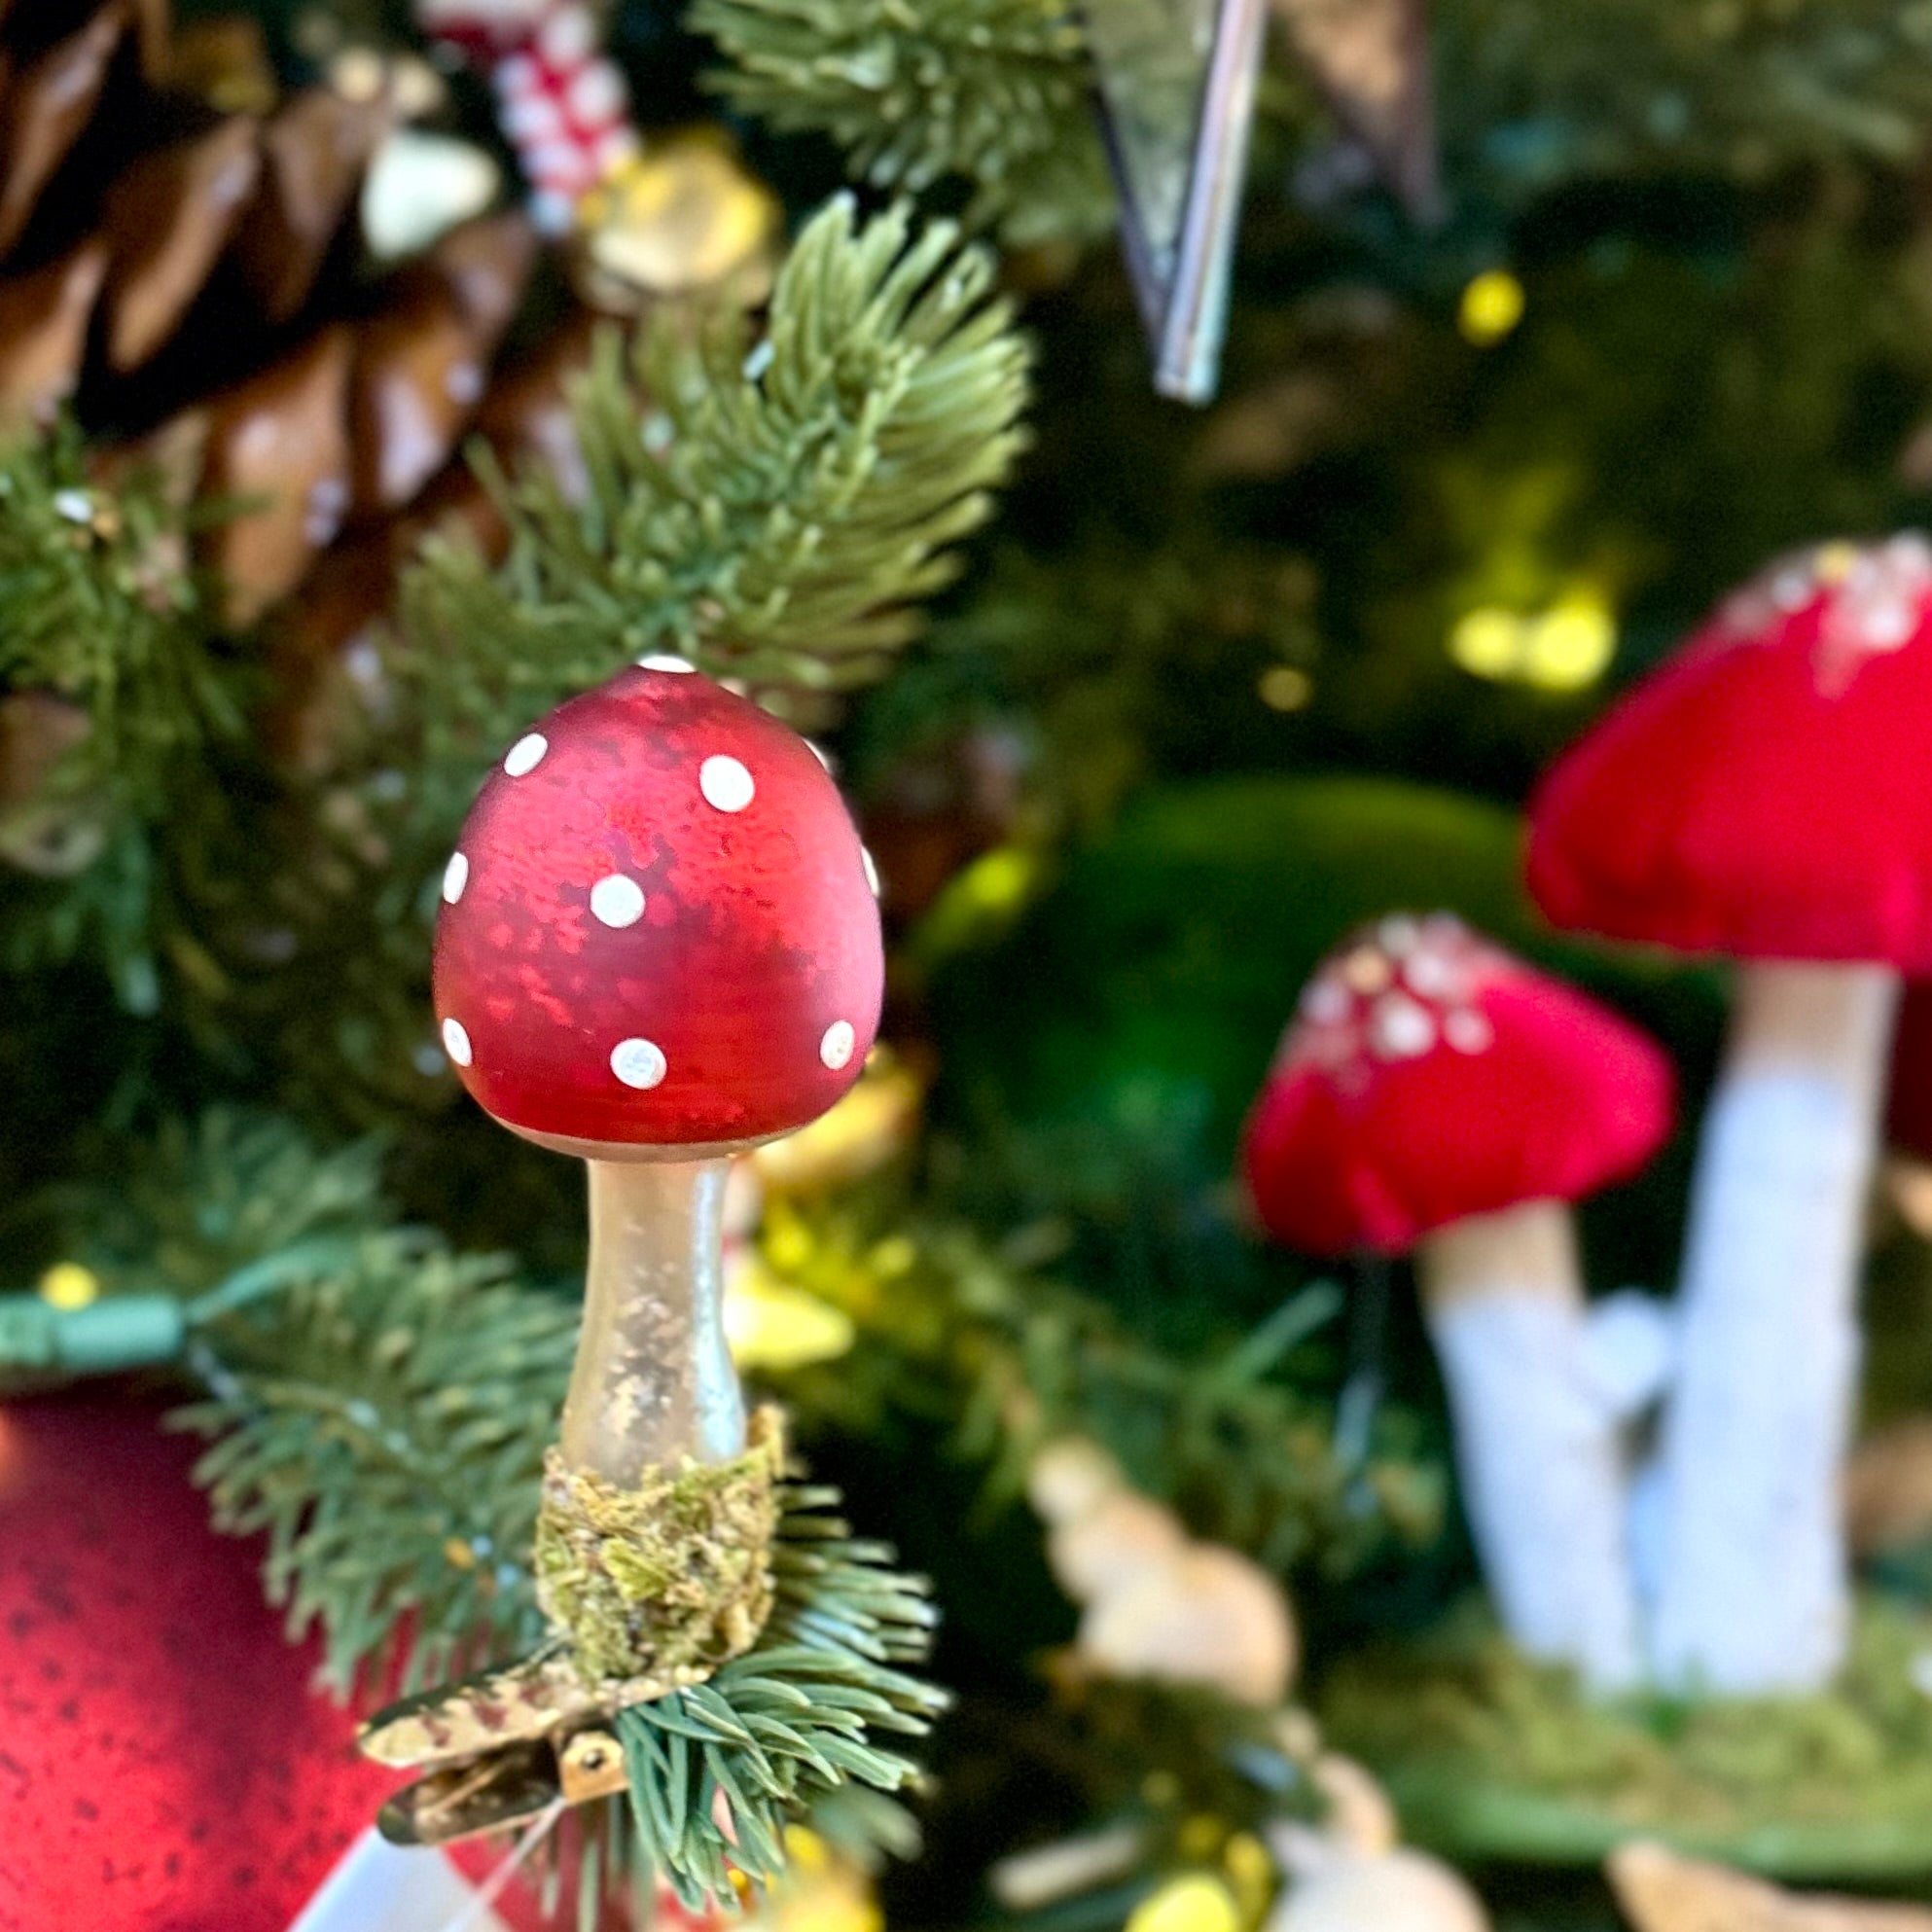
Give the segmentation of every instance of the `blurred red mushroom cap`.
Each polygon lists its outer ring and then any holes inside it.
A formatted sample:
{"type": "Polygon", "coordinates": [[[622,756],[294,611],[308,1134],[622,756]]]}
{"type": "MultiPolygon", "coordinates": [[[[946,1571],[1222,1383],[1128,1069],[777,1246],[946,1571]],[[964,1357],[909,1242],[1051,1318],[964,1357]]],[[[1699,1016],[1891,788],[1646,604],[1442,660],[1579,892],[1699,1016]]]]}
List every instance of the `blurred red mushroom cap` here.
{"type": "Polygon", "coordinates": [[[1727,600],[1678,655],[1639,684],[1551,769],[1532,805],[1526,875],[1534,899],[1557,926],[1743,958],[1884,963],[1907,973],[1932,973],[1932,544],[1914,533],[1864,547],[1834,543],[1784,559],[1727,600]]]}
{"type": "Polygon", "coordinates": [[[877,1027],[884,977],[879,922],[861,841],[836,786],[811,746],[778,721],[674,660],[653,660],[560,706],[511,748],[474,805],[445,875],[435,955],[435,1004],[445,1050],[470,1093],[500,1122],[535,1138],[599,1144],[615,1153],[755,1141],[797,1128],[825,1111],[857,1079],[877,1027]]]}
{"type": "Polygon", "coordinates": [[[1310,979],[1245,1129],[1242,1165],[1263,1223],[1275,1237],[1312,1254],[1337,1255],[1360,1248],[1400,1255],[1432,1230],[1536,1199],[1574,1200],[1640,1167],[1667,1136],[1673,1119],[1673,1079],[1667,1056],[1645,1034],[1593,1001],[1480,938],[1450,914],[1392,916],[1343,942],[1310,979]]]}

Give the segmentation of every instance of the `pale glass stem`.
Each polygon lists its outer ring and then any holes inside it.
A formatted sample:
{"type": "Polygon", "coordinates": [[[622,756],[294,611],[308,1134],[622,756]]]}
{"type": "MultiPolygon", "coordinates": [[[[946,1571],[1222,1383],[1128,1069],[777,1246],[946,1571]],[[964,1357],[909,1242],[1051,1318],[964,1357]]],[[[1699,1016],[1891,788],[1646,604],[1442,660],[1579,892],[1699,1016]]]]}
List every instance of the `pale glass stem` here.
{"type": "Polygon", "coordinates": [[[623,1487],[635,1487],[647,1467],[676,1465],[684,1456],[715,1464],[741,1454],[747,1441],[744,1403],[723,1325],[722,1215],[729,1162],[715,1158],[689,1162],[588,1162],[590,1238],[583,1326],[561,1422],[560,1445],[566,1462],[623,1487]]]}

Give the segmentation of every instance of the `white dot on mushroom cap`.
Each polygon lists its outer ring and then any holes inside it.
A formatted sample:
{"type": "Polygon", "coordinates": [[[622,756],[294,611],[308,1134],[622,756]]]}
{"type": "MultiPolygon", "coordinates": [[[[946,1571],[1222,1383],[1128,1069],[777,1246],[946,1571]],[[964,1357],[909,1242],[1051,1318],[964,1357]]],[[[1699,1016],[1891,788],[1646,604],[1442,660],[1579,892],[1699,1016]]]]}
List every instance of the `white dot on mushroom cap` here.
{"type": "Polygon", "coordinates": [[[1452,1048],[1459,1052],[1472,1055],[1486,1051],[1494,1039],[1493,1029],[1485,1016],[1476,1010],[1465,1009],[1452,1012],[1444,1022],[1444,1037],[1452,1048]]]}
{"type": "Polygon", "coordinates": [[[850,1022],[841,1020],[834,1022],[825,1032],[820,1043],[820,1059],[829,1070],[840,1071],[849,1063],[855,1047],[855,1030],[850,1022]]]}
{"type": "Polygon", "coordinates": [[[547,738],[542,733],[530,733],[516,742],[504,759],[503,769],[508,775],[514,778],[525,775],[536,768],[547,754],[549,747],[547,738]]]}
{"type": "Polygon", "coordinates": [[[875,899],[879,897],[881,892],[880,878],[875,862],[869,850],[861,846],[861,855],[863,870],[869,887],[875,899]]]}
{"type": "Polygon", "coordinates": [[[447,903],[453,905],[459,901],[466,886],[469,875],[469,861],[464,853],[457,851],[447,861],[442,882],[442,896],[447,903]]]}
{"type": "Polygon", "coordinates": [[[592,887],[590,896],[590,912],[601,923],[614,929],[631,926],[643,913],[646,904],[645,894],[632,878],[620,874],[613,874],[598,879],[592,887]]]}
{"type": "Polygon", "coordinates": [[[442,1022],[441,1035],[445,1050],[450,1060],[459,1066],[470,1066],[473,1056],[472,1044],[465,1028],[456,1019],[448,1018],[442,1022]]]}
{"type": "Polygon", "coordinates": [[[668,654],[652,654],[637,660],[638,666],[647,670],[677,674],[694,673],[697,666],[684,658],[668,654]]]}
{"type": "Polygon", "coordinates": [[[699,772],[700,791],[706,802],[722,812],[738,812],[752,802],[755,791],[752,775],[740,760],[727,755],[714,755],[703,760],[699,772]]]}
{"type": "Polygon", "coordinates": [[[1864,612],[1863,627],[1867,641],[1878,649],[1896,649],[1911,639],[1916,624],[1914,613],[1909,605],[1896,601],[1875,603],[1864,612]]]}
{"type": "Polygon", "coordinates": [[[1370,1021],[1372,1043],[1377,1053],[1387,1058],[1414,1057],[1427,1053],[1436,1043],[1436,1026],[1426,1008],[1400,993],[1390,993],[1376,1001],[1370,1021]]]}
{"type": "Polygon", "coordinates": [[[1305,988],[1300,1001],[1302,1011],[1306,1017],[1319,1024],[1335,1024],[1347,1018],[1354,1004],[1346,988],[1332,979],[1320,978],[1309,983],[1305,988]]]}
{"type": "Polygon", "coordinates": [[[813,739],[807,737],[803,740],[821,766],[830,773],[834,770],[833,761],[828,753],[813,739]]]}
{"type": "Polygon", "coordinates": [[[1458,978],[1457,969],[1441,952],[1422,949],[1405,962],[1403,976],[1413,990],[1428,998],[1443,998],[1451,991],[1458,978]]]}
{"type": "Polygon", "coordinates": [[[639,1090],[653,1090],[665,1078],[668,1063],[662,1050],[651,1040],[635,1036],[620,1042],[611,1052],[609,1063],[614,1076],[625,1085],[639,1090]]]}

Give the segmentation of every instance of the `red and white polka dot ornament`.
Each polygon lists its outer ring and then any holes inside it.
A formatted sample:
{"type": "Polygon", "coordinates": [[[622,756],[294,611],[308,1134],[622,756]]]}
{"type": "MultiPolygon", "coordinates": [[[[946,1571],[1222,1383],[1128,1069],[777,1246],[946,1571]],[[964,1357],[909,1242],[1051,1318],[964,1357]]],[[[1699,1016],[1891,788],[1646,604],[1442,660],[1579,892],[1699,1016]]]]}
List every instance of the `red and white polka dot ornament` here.
{"type": "Polygon", "coordinates": [[[580,199],[638,154],[638,138],[630,120],[628,91],[623,74],[599,48],[595,16],[585,0],[417,0],[417,23],[432,39],[458,50],[487,74],[497,98],[500,122],[532,189],[532,211],[541,226],[555,233],[570,228],[580,199]]]}
{"type": "Polygon", "coordinates": [[[514,743],[482,792],[443,875],[434,993],[443,1046],[466,1089],[500,1122],[538,1143],[581,1154],[593,1146],[624,1158],[695,1156],[749,1146],[813,1121],[856,1082],[875,1035],[883,985],[879,920],[859,838],[835,783],[807,742],[777,720],[674,659],[652,660],[558,708],[514,743]]]}

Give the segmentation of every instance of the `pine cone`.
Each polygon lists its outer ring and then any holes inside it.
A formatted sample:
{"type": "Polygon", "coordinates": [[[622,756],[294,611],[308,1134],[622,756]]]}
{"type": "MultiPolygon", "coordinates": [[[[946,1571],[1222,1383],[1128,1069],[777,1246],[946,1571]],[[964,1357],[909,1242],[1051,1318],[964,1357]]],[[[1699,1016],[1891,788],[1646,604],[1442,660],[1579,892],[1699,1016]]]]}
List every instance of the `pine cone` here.
{"type": "Polygon", "coordinates": [[[389,600],[398,567],[428,520],[461,510],[486,539],[500,541],[456,452],[479,421],[506,453],[557,452],[559,374],[585,357],[587,333],[580,316],[492,395],[491,366],[525,295],[537,242],[520,214],[483,217],[447,234],[423,257],[373,279],[363,264],[357,214],[362,180],[392,121],[387,105],[311,89],[260,113],[223,113],[170,83],[166,0],[40,0],[32,7],[0,5],[0,426],[45,425],[70,407],[97,447],[96,473],[110,483],[135,461],[159,461],[186,501],[205,498],[222,511],[198,542],[228,626],[247,629],[288,605],[272,656],[291,680],[271,698],[266,732],[312,766],[328,762],[324,743],[342,723],[343,659],[389,600]],[[313,594],[289,600],[327,558],[313,594]]]}

